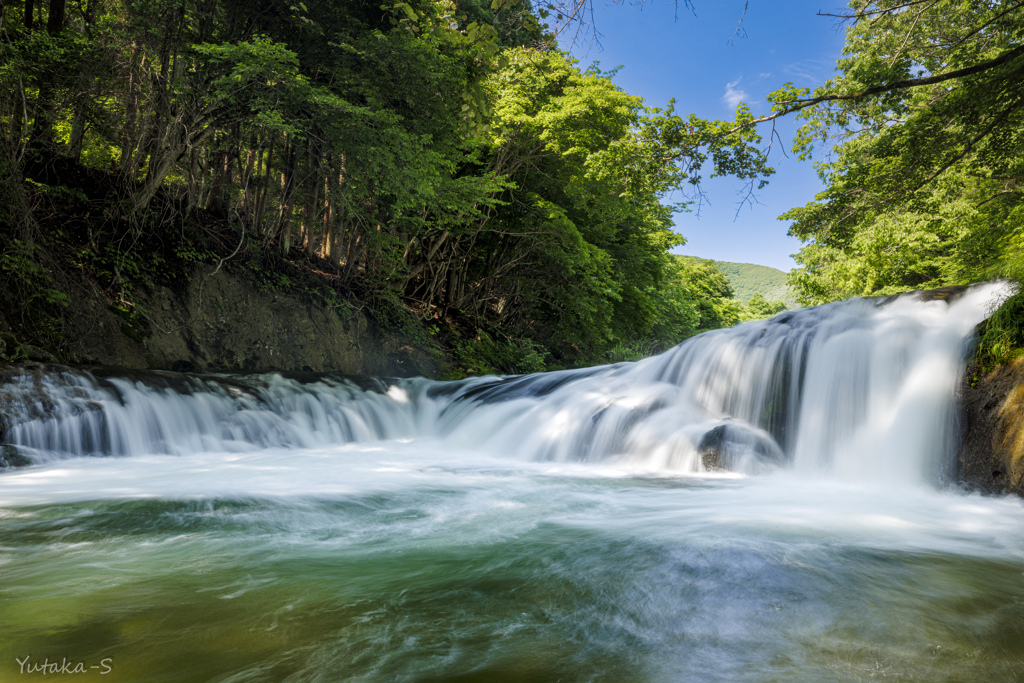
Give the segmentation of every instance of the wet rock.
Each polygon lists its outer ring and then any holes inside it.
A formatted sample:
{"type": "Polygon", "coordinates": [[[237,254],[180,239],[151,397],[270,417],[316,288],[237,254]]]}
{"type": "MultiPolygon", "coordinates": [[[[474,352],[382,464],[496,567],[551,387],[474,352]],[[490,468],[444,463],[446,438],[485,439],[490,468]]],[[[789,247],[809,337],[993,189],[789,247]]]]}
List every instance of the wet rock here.
{"type": "Polygon", "coordinates": [[[727,421],[713,428],[704,434],[699,443],[698,450],[703,464],[706,470],[757,471],[774,468],[784,463],[785,455],[768,433],[758,429],[732,421],[727,421]]]}
{"type": "Polygon", "coordinates": [[[951,303],[959,298],[974,285],[952,285],[933,289],[916,291],[886,296],[866,297],[867,300],[872,301],[879,306],[886,305],[899,298],[904,297],[913,297],[921,301],[943,301],[947,303],[951,303]]]}
{"type": "Polygon", "coordinates": [[[961,420],[962,438],[956,462],[956,476],[959,482],[971,488],[990,493],[1014,493],[1024,496],[1024,358],[1018,358],[983,376],[977,366],[969,366],[961,388],[961,420]]]}
{"type": "Polygon", "coordinates": [[[46,350],[32,345],[25,344],[21,346],[24,350],[25,355],[29,360],[42,363],[58,363],[57,358],[46,350]]]}
{"type": "Polygon", "coordinates": [[[27,466],[32,464],[30,460],[21,454],[14,446],[7,444],[0,444],[0,469],[5,469],[10,468],[27,466]]]}

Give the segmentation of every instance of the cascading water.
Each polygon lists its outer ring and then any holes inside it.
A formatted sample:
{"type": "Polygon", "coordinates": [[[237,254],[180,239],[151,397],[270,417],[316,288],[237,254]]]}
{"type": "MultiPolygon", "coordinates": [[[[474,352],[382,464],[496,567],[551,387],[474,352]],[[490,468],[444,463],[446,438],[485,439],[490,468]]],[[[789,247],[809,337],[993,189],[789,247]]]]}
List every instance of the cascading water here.
{"type": "Polygon", "coordinates": [[[69,370],[14,375],[3,392],[7,442],[36,462],[67,456],[245,451],[269,447],[308,447],[396,439],[439,438],[454,447],[543,461],[627,461],[643,468],[698,472],[711,465],[748,474],[791,463],[798,471],[916,482],[932,477],[948,454],[956,385],[968,334],[984,316],[996,286],[974,288],[948,302],[903,296],[886,303],[858,300],[791,312],[768,320],[702,335],[651,359],[605,367],[508,378],[483,378],[448,384],[417,380],[355,384],[345,379],[327,377],[305,383],[275,375],[252,378],[195,378],[156,374],[108,378],[69,370]]]}
{"type": "MultiPolygon", "coordinates": [[[[599,368],[457,382],[354,380],[338,377],[191,377],[165,373],[110,374],[55,367],[9,371],[0,388],[3,448],[35,465],[0,473],[0,670],[10,676],[45,658],[109,666],[117,680],[724,680],[857,680],[887,676],[916,680],[1011,680],[1024,677],[1024,507],[1017,499],[984,498],[939,488],[955,441],[955,393],[971,333],[1001,295],[999,285],[983,285],[938,300],[914,295],[830,304],[702,335],[651,359],[599,368]]],[[[78,679],[116,680],[97,667],[78,679]]]]}

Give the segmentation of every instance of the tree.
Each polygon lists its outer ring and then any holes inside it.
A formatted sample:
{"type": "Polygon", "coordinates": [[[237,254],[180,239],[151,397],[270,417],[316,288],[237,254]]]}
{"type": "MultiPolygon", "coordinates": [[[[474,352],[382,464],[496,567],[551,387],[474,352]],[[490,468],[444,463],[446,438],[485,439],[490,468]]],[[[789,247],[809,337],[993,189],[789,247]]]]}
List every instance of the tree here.
{"type": "Polygon", "coordinates": [[[519,47],[504,53],[509,65],[491,77],[489,87],[496,95],[492,121],[483,148],[486,172],[507,182],[498,204],[465,229],[436,231],[413,252],[421,261],[410,269],[423,274],[411,281],[407,292],[442,311],[453,309],[488,318],[504,328],[539,340],[561,357],[598,357],[604,347],[617,341],[649,338],[654,332],[660,305],[657,292],[666,278],[667,250],[682,241],[672,230],[671,208],[660,201],[671,190],[699,187],[701,165],[710,160],[714,173],[735,175],[758,183],[771,173],[752,130],[726,122],[679,117],[670,105],[665,111],[646,108],[640,98],[628,95],[597,70],[580,71],[565,55],[519,47]]]}
{"type": "Polygon", "coordinates": [[[802,303],[818,303],[848,296],[889,293],[962,282],[1020,271],[1022,218],[1019,206],[1024,178],[1024,3],[1012,0],[964,3],[951,0],[855,0],[841,18],[850,22],[838,76],[810,96],[788,85],[773,95],[776,112],[762,121],[797,111],[807,120],[794,146],[803,158],[810,157],[815,147],[835,142],[831,159],[817,167],[827,188],[815,201],[782,216],[794,220],[790,233],[809,243],[796,258],[804,266],[791,277],[802,303]]]}
{"type": "Polygon", "coordinates": [[[540,344],[562,359],[600,358],[604,347],[617,342],[655,338],[669,343],[725,319],[682,281],[667,250],[682,240],[672,229],[671,213],[687,204],[663,205],[666,195],[680,189],[699,196],[702,166],[760,187],[771,173],[745,108],[734,121],[708,121],[648,107],[595,68],[583,72],[553,44],[529,3],[519,0],[412,0],[385,5],[309,0],[293,4],[220,0],[93,0],[87,3],[27,0],[24,14],[0,13],[0,212],[13,216],[0,231],[0,260],[20,267],[24,288],[3,290],[12,301],[37,284],[27,263],[44,253],[62,254],[100,283],[124,310],[132,309],[130,277],[142,277],[144,259],[215,252],[222,258],[250,259],[256,272],[297,268],[322,276],[332,289],[381,311],[406,306],[428,321],[442,322],[470,337],[512,344],[534,365],[540,344]],[[89,206],[72,210],[53,197],[81,199],[89,206]]]}
{"type": "Polygon", "coordinates": [[[760,293],[756,291],[751,297],[746,306],[746,314],[744,318],[750,320],[757,320],[771,317],[783,311],[787,310],[787,306],[785,302],[781,300],[775,300],[769,301],[760,293]]]}

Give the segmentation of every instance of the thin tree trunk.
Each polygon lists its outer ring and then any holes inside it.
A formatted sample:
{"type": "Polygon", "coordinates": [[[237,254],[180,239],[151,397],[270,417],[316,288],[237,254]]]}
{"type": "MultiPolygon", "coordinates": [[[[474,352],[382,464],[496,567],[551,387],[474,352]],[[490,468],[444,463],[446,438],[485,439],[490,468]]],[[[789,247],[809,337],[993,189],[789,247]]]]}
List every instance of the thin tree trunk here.
{"type": "Polygon", "coordinates": [[[260,179],[256,204],[256,213],[254,229],[257,233],[263,235],[265,244],[273,238],[273,231],[269,228],[263,229],[266,204],[270,189],[271,170],[276,143],[272,141],[270,147],[262,156],[262,160],[257,166],[257,174],[260,179]],[[261,169],[266,171],[260,174],[261,169]]]}
{"type": "Polygon", "coordinates": [[[124,136],[120,158],[120,171],[123,176],[129,177],[134,167],[134,159],[138,141],[137,128],[140,100],[140,89],[141,71],[145,68],[146,56],[138,44],[133,43],[131,61],[129,69],[127,88],[127,97],[125,103],[125,113],[124,136]]]}
{"type": "Polygon", "coordinates": [[[145,208],[153,198],[166,177],[183,154],[190,146],[199,144],[212,130],[212,128],[205,128],[193,139],[187,139],[183,131],[178,135],[179,139],[174,142],[171,148],[161,155],[154,169],[149,174],[143,187],[133,198],[134,209],[139,210],[145,208]]]}
{"type": "Polygon", "coordinates": [[[282,254],[286,255],[290,252],[291,246],[292,217],[296,192],[296,176],[297,154],[294,144],[288,144],[285,156],[286,160],[285,167],[281,174],[282,207],[279,220],[280,228],[282,254]]]}
{"type": "Polygon", "coordinates": [[[230,155],[228,149],[223,149],[216,154],[213,170],[214,177],[208,203],[206,207],[208,211],[220,217],[226,217],[228,213],[228,206],[227,193],[230,182],[231,169],[230,164],[230,155]]]}
{"type": "Polygon", "coordinates": [[[68,148],[68,156],[77,163],[80,159],[84,143],[84,137],[86,129],[86,108],[84,104],[80,104],[76,109],[72,125],[68,148]]]}

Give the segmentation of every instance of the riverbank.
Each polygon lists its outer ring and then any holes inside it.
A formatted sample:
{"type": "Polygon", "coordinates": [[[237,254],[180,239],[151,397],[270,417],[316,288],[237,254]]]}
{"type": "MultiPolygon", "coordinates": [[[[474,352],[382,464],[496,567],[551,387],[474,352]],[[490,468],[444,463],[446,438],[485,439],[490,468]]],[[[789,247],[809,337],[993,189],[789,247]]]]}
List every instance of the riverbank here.
{"type": "Polygon", "coordinates": [[[6,346],[0,353],[13,360],[23,358],[44,362],[59,361],[75,365],[102,365],[116,368],[205,372],[258,373],[276,371],[338,372],[357,375],[398,376],[439,376],[448,367],[443,349],[420,335],[413,319],[405,326],[408,332],[384,329],[372,316],[340,300],[334,306],[286,288],[274,289],[260,288],[251,276],[206,263],[191,266],[180,287],[158,284],[136,291],[129,309],[115,301],[94,283],[79,277],[67,290],[68,304],[62,315],[62,333],[50,349],[20,342],[15,331],[0,317],[0,332],[6,333],[6,346]]]}
{"type": "Polygon", "coordinates": [[[987,493],[1024,495],[1024,358],[1016,358],[985,373],[977,362],[968,366],[961,388],[961,425],[963,437],[956,463],[956,479],[969,487],[987,493]]]}

